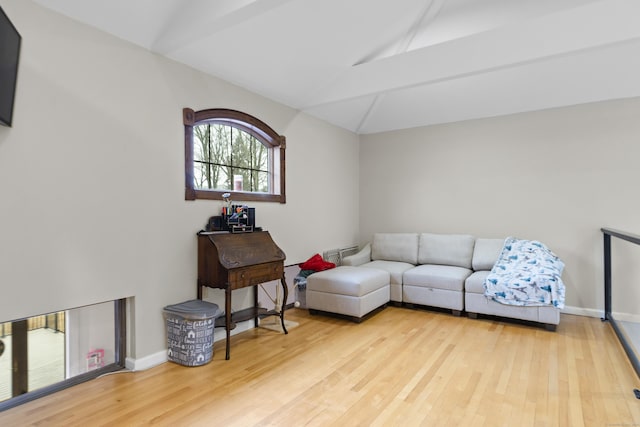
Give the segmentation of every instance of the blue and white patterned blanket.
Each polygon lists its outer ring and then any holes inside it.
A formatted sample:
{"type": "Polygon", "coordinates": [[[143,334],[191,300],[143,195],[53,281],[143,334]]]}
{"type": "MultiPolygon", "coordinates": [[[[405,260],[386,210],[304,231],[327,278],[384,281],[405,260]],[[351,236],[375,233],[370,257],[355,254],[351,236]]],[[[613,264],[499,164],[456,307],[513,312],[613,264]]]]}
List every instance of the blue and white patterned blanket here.
{"type": "Polygon", "coordinates": [[[503,304],[522,306],[534,306],[551,305],[560,309],[564,307],[565,293],[565,287],[561,279],[564,263],[551,251],[543,244],[537,241],[525,240],[508,237],[505,242],[499,258],[493,267],[484,284],[485,296],[503,304]]]}

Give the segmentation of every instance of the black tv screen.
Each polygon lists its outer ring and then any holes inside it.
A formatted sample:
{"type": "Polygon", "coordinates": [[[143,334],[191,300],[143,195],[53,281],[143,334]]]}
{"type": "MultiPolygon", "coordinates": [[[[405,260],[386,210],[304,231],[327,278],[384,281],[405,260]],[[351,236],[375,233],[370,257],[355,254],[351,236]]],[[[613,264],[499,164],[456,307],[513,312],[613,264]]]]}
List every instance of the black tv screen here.
{"type": "Polygon", "coordinates": [[[18,66],[21,42],[21,36],[11,22],[0,6],[0,124],[7,126],[11,126],[12,122],[18,66]]]}

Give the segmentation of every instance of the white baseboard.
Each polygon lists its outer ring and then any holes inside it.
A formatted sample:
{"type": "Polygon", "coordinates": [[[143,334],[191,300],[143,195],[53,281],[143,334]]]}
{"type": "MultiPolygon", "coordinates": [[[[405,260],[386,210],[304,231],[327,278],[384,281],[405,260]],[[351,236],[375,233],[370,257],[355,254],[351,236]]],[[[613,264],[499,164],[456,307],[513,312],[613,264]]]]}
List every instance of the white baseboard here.
{"type": "MultiPolygon", "coordinates": [[[[135,358],[127,357],[125,360],[125,368],[132,371],[139,371],[148,369],[164,363],[168,361],[167,353],[167,349],[162,350],[150,355],[139,358],[135,358]]],[[[235,328],[230,332],[232,336],[238,333],[244,332],[253,328],[254,328],[254,320],[249,320],[241,323],[237,323],[235,328]]],[[[217,328],[214,332],[214,342],[226,339],[224,328],[217,328]]]]}
{"type": "Polygon", "coordinates": [[[145,370],[161,364],[167,362],[167,350],[166,349],[144,357],[135,359],[127,357],[125,362],[125,366],[128,370],[137,371],[145,370]]]}
{"type": "Polygon", "coordinates": [[[625,313],[613,312],[612,314],[614,319],[617,321],[629,322],[636,323],[640,323],[640,315],[636,314],[625,313]]]}
{"type": "Polygon", "coordinates": [[[561,310],[561,313],[566,314],[583,316],[590,317],[602,318],[604,316],[604,312],[602,310],[598,310],[578,307],[570,306],[565,306],[565,308],[561,310]]]}
{"type": "MultiPolygon", "coordinates": [[[[604,316],[604,310],[599,310],[583,308],[576,307],[570,306],[565,306],[565,308],[561,310],[561,313],[581,316],[603,318],[604,316]]],[[[629,322],[640,323],[640,315],[638,314],[625,313],[617,312],[612,312],[613,316],[616,321],[624,321],[629,322]]]]}

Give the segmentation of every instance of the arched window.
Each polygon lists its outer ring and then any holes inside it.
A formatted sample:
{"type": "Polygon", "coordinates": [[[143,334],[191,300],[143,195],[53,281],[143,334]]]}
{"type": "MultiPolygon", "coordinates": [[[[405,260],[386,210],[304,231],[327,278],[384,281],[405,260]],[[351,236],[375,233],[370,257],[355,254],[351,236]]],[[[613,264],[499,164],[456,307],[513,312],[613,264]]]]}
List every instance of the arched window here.
{"type": "Polygon", "coordinates": [[[285,186],[285,157],[286,139],[260,120],[248,114],[228,109],[210,109],[197,111],[185,107],[183,111],[183,120],[185,128],[185,200],[206,199],[222,200],[222,193],[231,192],[233,200],[244,201],[272,201],[282,203],[286,203],[285,186]]]}

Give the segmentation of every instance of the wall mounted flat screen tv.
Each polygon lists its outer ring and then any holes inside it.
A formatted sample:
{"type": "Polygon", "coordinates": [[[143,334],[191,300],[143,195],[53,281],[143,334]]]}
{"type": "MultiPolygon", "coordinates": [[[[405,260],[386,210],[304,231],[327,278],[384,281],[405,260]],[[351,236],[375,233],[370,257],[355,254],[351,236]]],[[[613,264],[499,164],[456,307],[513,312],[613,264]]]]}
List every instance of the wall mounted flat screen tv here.
{"type": "Polygon", "coordinates": [[[14,102],[21,42],[21,37],[18,32],[5,13],[0,6],[0,124],[10,127],[12,123],[14,102]]]}

